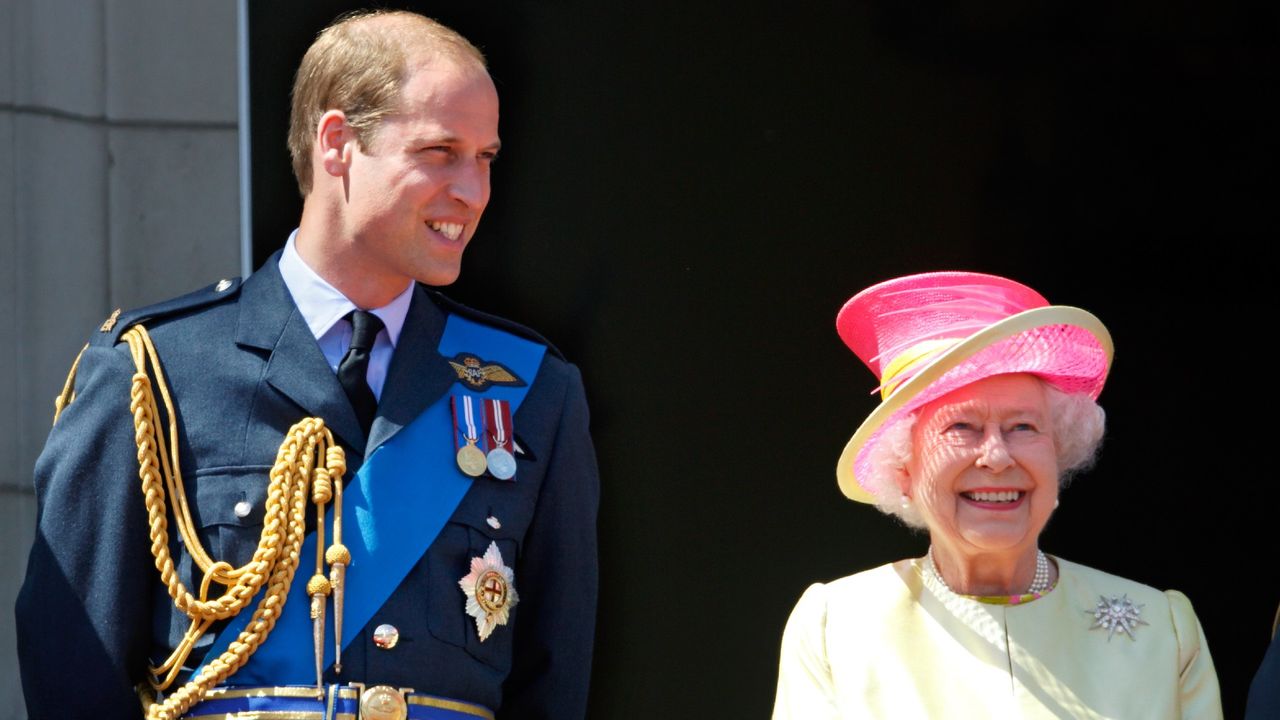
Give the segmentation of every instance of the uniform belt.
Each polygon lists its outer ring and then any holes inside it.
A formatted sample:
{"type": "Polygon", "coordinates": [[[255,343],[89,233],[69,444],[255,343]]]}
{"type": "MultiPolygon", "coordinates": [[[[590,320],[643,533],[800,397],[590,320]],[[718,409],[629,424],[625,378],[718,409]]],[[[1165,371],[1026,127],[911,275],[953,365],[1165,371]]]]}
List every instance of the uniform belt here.
{"type": "Polygon", "coordinates": [[[204,699],[182,716],[183,720],[363,720],[474,720],[478,718],[494,720],[493,712],[481,705],[419,693],[409,688],[352,683],[326,686],[323,695],[313,686],[243,687],[220,687],[207,692],[204,699]]]}

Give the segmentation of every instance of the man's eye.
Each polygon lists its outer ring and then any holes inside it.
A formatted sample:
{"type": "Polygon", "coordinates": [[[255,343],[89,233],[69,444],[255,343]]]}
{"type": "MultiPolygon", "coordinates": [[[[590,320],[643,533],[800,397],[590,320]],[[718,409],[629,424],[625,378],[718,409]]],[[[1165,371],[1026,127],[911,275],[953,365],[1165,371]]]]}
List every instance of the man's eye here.
{"type": "Polygon", "coordinates": [[[486,151],[479,154],[479,159],[490,164],[495,163],[499,154],[495,151],[486,151]]]}

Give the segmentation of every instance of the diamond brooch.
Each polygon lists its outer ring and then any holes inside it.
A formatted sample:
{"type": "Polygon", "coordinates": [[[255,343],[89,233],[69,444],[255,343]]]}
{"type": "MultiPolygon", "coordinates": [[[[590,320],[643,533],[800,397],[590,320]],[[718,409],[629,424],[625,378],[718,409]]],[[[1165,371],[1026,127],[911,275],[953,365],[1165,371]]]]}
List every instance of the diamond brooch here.
{"type": "Polygon", "coordinates": [[[1094,609],[1083,611],[1093,616],[1094,621],[1089,630],[1101,628],[1108,631],[1108,643],[1117,632],[1122,632],[1134,640],[1134,631],[1140,625],[1149,625],[1140,616],[1143,605],[1137,605],[1127,598],[1127,594],[1121,596],[1108,598],[1101,595],[1094,609]]]}

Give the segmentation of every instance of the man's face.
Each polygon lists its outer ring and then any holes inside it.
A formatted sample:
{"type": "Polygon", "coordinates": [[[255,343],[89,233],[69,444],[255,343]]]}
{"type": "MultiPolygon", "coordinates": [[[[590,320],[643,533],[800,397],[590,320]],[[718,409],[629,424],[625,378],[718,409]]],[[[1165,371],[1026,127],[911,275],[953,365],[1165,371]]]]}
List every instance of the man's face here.
{"type": "Polygon", "coordinates": [[[347,176],[347,198],[341,223],[361,254],[362,271],[374,275],[366,280],[402,289],[410,279],[437,286],[453,283],[459,274],[462,255],[479,222],[490,196],[490,166],[499,147],[498,127],[499,107],[496,90],[486,71],[477,64],[440,59],[430,62],[411,62],[398,111],[382,120],[363,150],[355,146],[347,176]]]}

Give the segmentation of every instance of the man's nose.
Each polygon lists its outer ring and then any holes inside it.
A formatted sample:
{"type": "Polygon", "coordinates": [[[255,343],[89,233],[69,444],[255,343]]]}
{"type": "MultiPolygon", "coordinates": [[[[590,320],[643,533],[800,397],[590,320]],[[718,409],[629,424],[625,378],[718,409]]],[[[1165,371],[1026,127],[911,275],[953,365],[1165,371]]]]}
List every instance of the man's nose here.
{"type": "Polygon", "coordinates": [[[452,197],[470,208],[477,209],[483,209],[489,195],[489,175],[488,168],[473,164],[458,168],[454,174],[450,184],[450,192],[452,197]]]}

